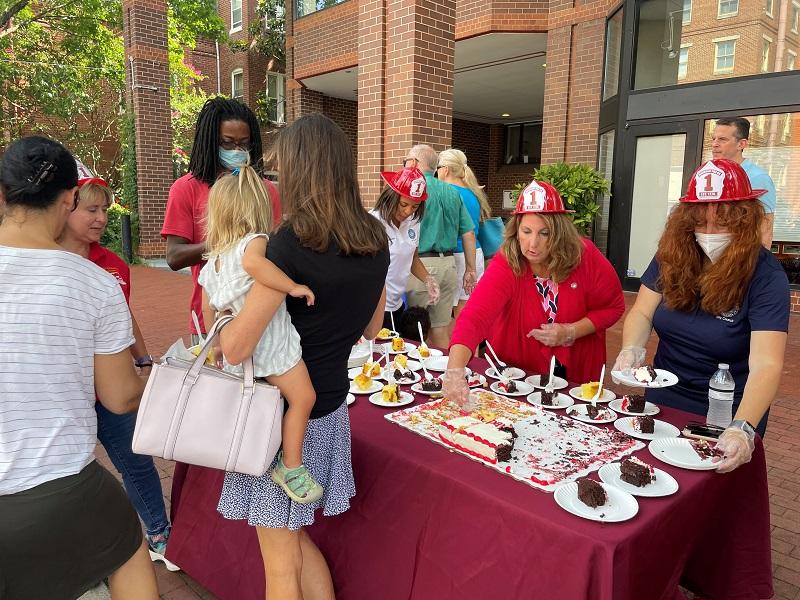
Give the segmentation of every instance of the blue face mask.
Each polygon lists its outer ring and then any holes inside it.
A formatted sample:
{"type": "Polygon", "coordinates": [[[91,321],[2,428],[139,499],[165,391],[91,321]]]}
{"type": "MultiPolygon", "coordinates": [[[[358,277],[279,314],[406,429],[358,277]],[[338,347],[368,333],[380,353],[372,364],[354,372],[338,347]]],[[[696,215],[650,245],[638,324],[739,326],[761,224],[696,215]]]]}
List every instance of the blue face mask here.
{"type": "Polygon", "coordinates": [[[242,167],[248,164],[250,157],[249,151],[236,149],[230,150],[220,147],[218,148],[218,156],[222,166],[229,170],[242,167]]]}

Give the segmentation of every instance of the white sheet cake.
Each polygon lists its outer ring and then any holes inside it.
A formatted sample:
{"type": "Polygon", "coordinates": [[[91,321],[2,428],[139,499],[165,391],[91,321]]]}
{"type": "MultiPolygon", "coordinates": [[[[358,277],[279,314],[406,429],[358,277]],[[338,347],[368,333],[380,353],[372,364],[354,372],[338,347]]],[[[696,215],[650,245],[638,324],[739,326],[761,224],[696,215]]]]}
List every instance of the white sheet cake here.
{"type": "Polygon", "coordinates": [[[440,439],[440,424],[450,419],[466,415],[487,423],[502,417],[512,422],[517,436],[509,461],[492,464],[485,460],[454,449],[461,454],[542,490],[553,491],[558,485],[578,478],[598,469],[604,464],[617,460],[642,448],[644,444],[614,429],[592,426],[538,407],[499,396],[487,391],[475,390],[470,395],[476,410],[463,413],[455,406],[443,400],[438,400],[385,415],[387,419],[426,438],[453,449],[440,439]]]}

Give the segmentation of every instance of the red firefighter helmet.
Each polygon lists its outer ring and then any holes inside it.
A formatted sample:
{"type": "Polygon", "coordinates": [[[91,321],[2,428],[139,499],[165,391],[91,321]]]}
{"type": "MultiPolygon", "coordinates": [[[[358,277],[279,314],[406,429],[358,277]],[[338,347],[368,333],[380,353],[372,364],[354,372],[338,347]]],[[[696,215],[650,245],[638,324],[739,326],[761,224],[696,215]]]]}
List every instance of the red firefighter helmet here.
{"type": "Polygon", "coordinates": [[[694,173],[689,181],[686,195],[680,198],[681,202],[697,203],[754,200],[768,191],[763,189],[752,189],[748,176],[742,167],[734,161],[726,159],[713,159],[702,164],[694,173]]]}
{"type": "Polygon", "coordinates": [[[386,183],[396,192],[402,196],[417,202],[421,202],[427,199],[426,185],[426,180],[424,175],[417,167],[408,167],[396,172],[381,172],[381,176],[386,183]]]}
{"type": "Polygon", "coordinates": [[[573,210],[566,210],[562,198],[554,186],[548,182],[538,181],[534,180],[523,189],[519,196],[516,208],[512,214],[545,213],[573,213],[573,210]]]}
{"type": "Polygon", "coordinates": [[[107,182],[103,179],[98,177],[87,167],[79,160],[76,157],[76,164],[78,172],[78,187],[91,183],[101,185],[108,188],[107,182]]]}

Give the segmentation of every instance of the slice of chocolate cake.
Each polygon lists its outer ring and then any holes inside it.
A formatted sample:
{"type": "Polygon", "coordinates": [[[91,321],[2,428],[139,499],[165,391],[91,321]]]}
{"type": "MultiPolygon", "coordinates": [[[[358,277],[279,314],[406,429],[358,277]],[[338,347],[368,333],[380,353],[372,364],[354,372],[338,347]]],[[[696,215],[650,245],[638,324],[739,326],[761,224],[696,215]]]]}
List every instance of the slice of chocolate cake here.
{"type": "Polygon", "coordinates": [[[644,415],[646,416],[634,417],[633,420],[633,428],[638,432],[647,434],[654,433],[655,422],[652,416],[644,415]]]}
{"type": "Polygon", "coordinates": [[[540,375],[539,384],[540,386],[544,386],[548,385],[550,378],[549,372],[544,374],[540,375]]]}
{"type": "Polygon", "coordinates": [[[423,391],[442,391],[442,381],[437,378],[435,379],[424,379],[421,383],[421,387],[423,391]]]}
{"type": "Polygon", "coordinates": [[[633,394],[627,394],[623,396],[621,403],[621,407],[624,412],[637,413],[643,413],[645,409],[645,398],[643,395],[633,394]]]}
{"type": "Polygon", "coordinates": [[[544,389],[541,393],[540,400],[541,404],[547,406],[556,406],[556,392],[549,392],[544,389]]]}
{"type": "Polygon", "coordinates": [[[622,461],[620,465],[620,479],[632,485],[639,487],[643,487],[655,481],[655,472],[653,467],[635,457],[629,457],[622,461]]]}
{"type": "Polygon", "coordinates": [[[703,460],[711,459],[717,456],[722,457],[723,453],[710,444],[707,440],[690,440],[690,444],[699,457],[703,460]]]}
{"type": "Polygon", "coordinates": [[[599,409],[596,405],[592,404],[586,404],[586,412],[588,417],[594,420],[598,419],[600,413],[599,409]]]}
{"type": "Polygon", "coordinates": [[[607,500],[607,495],[605,489],[597,482],[587,477],[582,477],[577,480],[578,492],[578,497],[583,503],[592,508],[596,508],[605,504],[607,500]]]}

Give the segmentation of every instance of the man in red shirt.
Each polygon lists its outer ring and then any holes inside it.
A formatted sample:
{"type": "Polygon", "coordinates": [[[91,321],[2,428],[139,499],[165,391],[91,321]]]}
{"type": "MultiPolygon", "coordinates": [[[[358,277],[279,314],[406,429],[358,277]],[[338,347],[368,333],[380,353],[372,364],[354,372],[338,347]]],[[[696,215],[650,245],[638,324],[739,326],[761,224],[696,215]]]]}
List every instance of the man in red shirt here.
{"type": "MultiPolygon", "coordinates": [[[[197,314],[202,332],[197,332],[190,318],[190,330],[192,334],[205,333],[202,310],[202,290],[197,281],[200,270],[204,264],[203,255],[206,251],[204,225],[209,189],[220,175],[245,164],[258,165],[262,159],[262,149],[259,124],[255,115],[250,108],[238,101],[219,97],[207,100],[198,117],[188,173],[174,182],[170,191],[161,234],[167,241],[166,259],[171,269],[178,270],[190,266],[194,285],[189,309],[197,314]]],[[[277,189],[271,182],[264,180],[273,205],[273,213],[277,223],[280,218],[280,202],[277,189]]]]}

